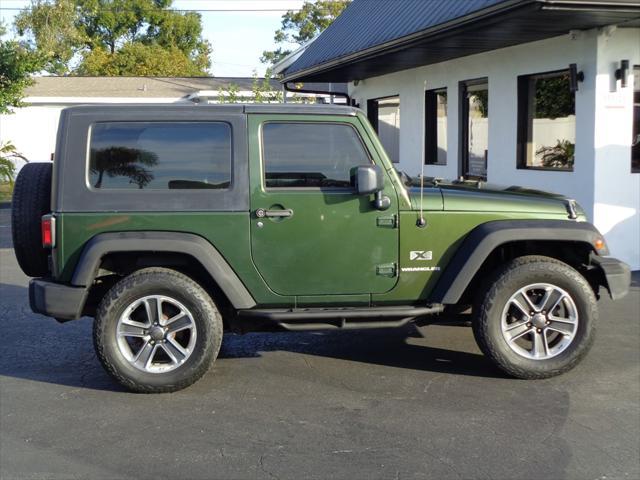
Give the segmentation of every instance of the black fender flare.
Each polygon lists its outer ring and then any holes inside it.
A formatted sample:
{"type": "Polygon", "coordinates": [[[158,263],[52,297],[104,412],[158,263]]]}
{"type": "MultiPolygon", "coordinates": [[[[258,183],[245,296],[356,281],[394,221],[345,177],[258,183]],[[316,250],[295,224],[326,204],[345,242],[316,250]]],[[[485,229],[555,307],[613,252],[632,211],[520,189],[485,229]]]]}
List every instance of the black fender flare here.
{"type": "Polygon", "coordinates": [[[175,232],[137,231],[133,232],[119,232],[98,234],[89,240],[84,247],[71,280],[71,285],[87,287],[93,283],[102,258],[109,253],[122,252],[169,252],[186,254],[192,257],[203,266],[215,281],[236,309],[245,309],[254,307],[256,303],[252,296],[235,272],[213,245],[203,238],[194,234],[175,232]]]}
{"type": "MultiPolygon", "coordinates": [[[[486,259],[497,247],[504,244],[520,241],[558,241],[588,244],[594,251],[594,241],[604,238],[593,225],[587,222],[579,222],[567,220],[496,220],[481,224],[474,228],[464,239],[448,264],[434,288],[430,299],[435,302],[445,304],[457,304],[467,287],[486,259]]],[[[597,252],[602,255],[609,255],[605,248],[597,252]]]]}

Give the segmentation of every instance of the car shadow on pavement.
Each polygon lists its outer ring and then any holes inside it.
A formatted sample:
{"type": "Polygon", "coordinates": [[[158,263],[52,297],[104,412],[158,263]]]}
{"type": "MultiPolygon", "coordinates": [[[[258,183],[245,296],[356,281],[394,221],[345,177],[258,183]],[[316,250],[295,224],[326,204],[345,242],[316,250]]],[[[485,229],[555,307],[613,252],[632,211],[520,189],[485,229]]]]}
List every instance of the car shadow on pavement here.
{"type": "MultiPolygon", "coordinates": [[[[305,332],[251,333],[243,335],[225,335],[219,357],[221,359],[260,357],[263,352],[284,351],[391,367],[461,375],[494,378],[505,378],[481,353],[473,353],[456,349],[446,349],[425,345],[421,330],[426,332],[426,341],[429,336],[429,327],[418,329],[414,324],[402,328],[388,329],[305,332]]],[[[446,326],[465,328],[463,323],[451,324],[447,322],[446,326]]],[[[449,339],[455,340],[454,334],[449,334],[449,339]]]]}
{"type": "MultiPolygon", "coordinates": [[[[265,352],[283,351],[399,368],[494,378],[502,376],[482,355],[463,351],[443,349],[425,345],[421,331],[412,324],[402,328],[369,330],[301,332],[250,333],[243,335],[225,334],[219,357],[221,361],[243,358],[258,358],[265,352]]],[[[52,319],[31,312],[28,303],[28,291],[26,287],[0,284],[0,296],[4,308],[0,314],[0,333],[3,339],[3,354],[0,359],[0,376],[4,376],[97,390],[123,391],[104,371],[95,356],[92,339],[92,324],[89,318],[60,325],[52,319]]]]}
{"type": "Polygon", "coordinates": [[[0,377],[9,377],[94,390],[125,391],[104,372],[98,361],[93,348],[92,335],[92,322],[88,319],[59,324],[54,319],[32,313],[28,301],[28,289],[23,286],[10,285],[2,283],[0,287],[0,301],[2,305],[0,312],[0,336],[2,340],[2,355],[0,355],[0,377]]]}

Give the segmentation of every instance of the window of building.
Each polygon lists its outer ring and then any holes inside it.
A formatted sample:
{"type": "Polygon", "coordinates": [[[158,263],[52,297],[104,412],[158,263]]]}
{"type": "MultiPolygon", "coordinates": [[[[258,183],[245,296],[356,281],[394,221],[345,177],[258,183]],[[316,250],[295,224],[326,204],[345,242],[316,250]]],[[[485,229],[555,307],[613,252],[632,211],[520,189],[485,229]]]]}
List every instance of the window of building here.
{"type": "Polygon", "coordinates": [[[461,175],[467,178],[486,180],[487,176],[488,146],[489,117],[488,102],[488,80],[485,78],[476,80],[463,82],[460,85],[460,103],[461,113],[460,117],[461,147],[461,175]]]}
{"type": "Polygon", "coordinates": [[[228,124],[219,122],[105,122],[94,124],[91,128],[88,177],[90,186],[97,189],[212,189],[229,188],[231,180],[231,128],[228,124]]]}
{"type": "Polygon", "coordinates": [[[636,65],[633,72],[634,74],[633,78],[634,86],[634,96],[632,138],[631,157],[631,169],[632,173],[640,173],[640,65],[636,65]]]}
{"type": "Polygon", "coordinates": [[[446,165],[447,157],[447,92],[446,88],[434,90],[429,90],[425,92],[425,164],[434,165],[446,165]]]}
{"type": "Polygon", "coordinates": [[[324,123],[301,123],[273,122],[262,126],[262,142],[265,177],[265,187],[270,188],[314,187],[319,188],[352,188],[351,175],[354,167],[366,165],[371,163],[360,137],[355,129],[350,124],[324,123]]]}
{"type": "Polygon", "coordinates": [[[399,95],[390,97],[368,100],[367,103],[367,113],[369,119],[377,133],[380,140],[392,162],[397,164],[399,161],[400,104],[399,95]]]}
{"type": "Polygon", "coordinates": [[[518,168],[573,171],[576,132],[575,121],[575,95],[571,92],[569,70],[553,72],[518,77],[518,168]]]}

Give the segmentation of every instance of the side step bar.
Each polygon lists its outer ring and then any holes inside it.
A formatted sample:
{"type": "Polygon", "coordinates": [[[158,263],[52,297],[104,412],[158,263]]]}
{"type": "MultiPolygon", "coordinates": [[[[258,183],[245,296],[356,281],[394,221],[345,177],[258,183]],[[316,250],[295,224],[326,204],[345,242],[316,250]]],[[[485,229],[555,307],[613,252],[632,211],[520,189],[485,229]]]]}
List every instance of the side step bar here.
{"type": "Polygon", "coordinates": [[[352,329],[381,328],[390,328],[402,326],[421,316],[439,313],[444,310],[444,305],[434,305],[423,307],[409,307],[325,308],[279,309],[255,309],[238,311],[238,317],[242,320],[247,320],[253,323],[276,326],[289,330],[352,329]]]}

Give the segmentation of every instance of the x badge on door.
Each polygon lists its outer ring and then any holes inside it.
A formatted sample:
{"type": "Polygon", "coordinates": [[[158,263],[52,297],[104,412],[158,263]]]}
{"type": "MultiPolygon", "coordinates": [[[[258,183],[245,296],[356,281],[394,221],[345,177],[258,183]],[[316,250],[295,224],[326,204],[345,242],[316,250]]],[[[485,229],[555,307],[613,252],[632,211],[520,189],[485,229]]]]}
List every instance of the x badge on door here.
{"type": "Polygon", "coordinates": [[[432,260],[432,251],[410,251],[410,260],[421,260],[425,261],[428,260],[432,260]]]}

